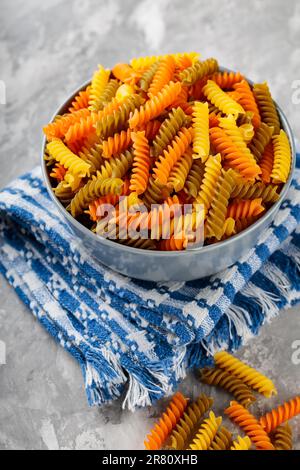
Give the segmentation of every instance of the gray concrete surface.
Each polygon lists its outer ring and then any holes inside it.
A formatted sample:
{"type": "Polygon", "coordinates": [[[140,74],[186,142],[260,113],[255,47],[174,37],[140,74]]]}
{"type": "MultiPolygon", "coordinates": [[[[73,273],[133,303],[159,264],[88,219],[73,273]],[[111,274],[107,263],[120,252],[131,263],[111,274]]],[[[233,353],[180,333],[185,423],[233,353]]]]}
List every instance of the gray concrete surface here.
{"type": "MultiPolygon", "coordinates": [[[[254,80],[268,80],[274,96],[285,111],[297,135],[300,135],[300,105],[297,98],[293,100],[293,81],[299,79],[300,45],[300,3],[295,0],[284,1],[278,0],[212,0],[208,1],[156,0],[95,0],[91,1],[35,0],[2,0],[0,4],[0,79],[6,83],[7,105],[0,104],[0,188],[16,176],[38,164],[41,139],[41,129],[56,108],[72,90],[89,77],[99,61],[109,67],[115,62],[128,60],[131,56],[198,49],[205,57],[215,55],[223,65],[240,70],[254,80]]],[[[0,339],[6,343],[7,354],[6,365],[0,366],[0,449],[127,449],[142,448],[143,437],[162,408],[163,404],[133,413],[121,411],[120,403],[100,409],[88,409],[79,367],[62,348],[58,347],[33,318],[4,280],[0,277],[0,339]]],[[[259,337],[248,344],[238,355],[271,376],[278,386],[279,394],[269,404],[265,399],[259,402],[259,411],[299,393],[300,387],[300,366],[292,358],[294,341],[300,340],[300,308],[294,308],[264,327],[259,337]]],[[[190,375],[180,387],[191,397],[206,389],[190,375]]],[[[300,448],[300,417],[293,421],[295,447],[300,448]]],[[[228,401],[228,396],[213,391],[219,411],[228,401]]]]}

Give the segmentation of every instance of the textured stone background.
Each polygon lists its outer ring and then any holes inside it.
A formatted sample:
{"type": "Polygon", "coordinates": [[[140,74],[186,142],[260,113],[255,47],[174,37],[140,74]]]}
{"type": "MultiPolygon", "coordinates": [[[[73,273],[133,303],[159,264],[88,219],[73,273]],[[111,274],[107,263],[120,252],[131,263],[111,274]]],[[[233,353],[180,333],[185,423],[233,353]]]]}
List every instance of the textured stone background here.
{"type": "MultiPolygon", "coordinates": [[[[5,81],[7,88],[7,105],[0,105],[0,187],[22,172],[38,164],[42,136],[41,129],[57,107],[79,84],[88,79],[99,61],[109,67],[115,62],[128,60],[131,56],[190,50],[198,50],[206,57],[214,55],[226,66],[243,71],[247,76],[257,81],[268,80],[274,96],[285,111],[297,135],[300,133],[300,105],[292,102],[292,81],[299,79],[300,45],[300,3],[295,0],[284,2],[280,0],[212,0],[208,1],[156,0],[90,0],[65,1],[61,0],[2,0],[0,20],[0,79],[5,81]]],[[[162,403],[151,410],[142,410],[133,414],[121,411],[120,403],[101,409],[88,409],[80,371],[77,365],[62,349],[55,344],[31,316],[2,278],[0,278],[0,340],[5,341],[7,349],[7,364],[0,367],[0,448],[50,449],[63,448],[90,449],[142,448],[142,438],[153,422],[149,419],[158,416],[162,403]]],[[[299,307],[284,313],[263,329],[261,335],[242,350],[239,355],[272,377],[278,386],[280,399],[286,399],[299,392],[300,380],[300,366],[292,363],[292,342],[300,338],[299,307]]],[[[204,389],[192,376],[182,384],[182,389],[192,397],[204,389]]],[[[300,419],[292,421],[298,449],[300,447],[300,419]]],[[[216,410],[221,410],[229,397],[218,393],[216,410]]],[[[262,412],[269,404],[261,399],[259,407],[262,412]]],[[[279,398],[275,397],[270,404],[279,404],[279,398]]]]}

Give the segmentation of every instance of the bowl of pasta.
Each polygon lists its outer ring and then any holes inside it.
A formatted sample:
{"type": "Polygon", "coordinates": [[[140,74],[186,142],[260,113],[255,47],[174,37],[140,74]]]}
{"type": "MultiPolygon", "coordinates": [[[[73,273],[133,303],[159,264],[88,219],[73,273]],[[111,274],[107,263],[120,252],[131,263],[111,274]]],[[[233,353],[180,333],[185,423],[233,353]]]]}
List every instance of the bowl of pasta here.
{"type": "Polygon", "coordinates": [[[160,56],[132,59],[129,64],[117,64],[110,70],[99,65],[92,78],[73,93],[56,112],[50,123],[45,126],[41,160],[45,184],[58,210],[87,250],[99,261],[114,270],[130,277],[152,281],[187,281],[214,274],[233,264],[255,246],[259,237],[272,222],[290,186],[295,165],[295,146],[291,128],[284,113],[273,100],[267,82],[254,84],[239,72],[234,72],[219,66],[215,58],[200,60],[198,53],[179,53],[160,56]]]}

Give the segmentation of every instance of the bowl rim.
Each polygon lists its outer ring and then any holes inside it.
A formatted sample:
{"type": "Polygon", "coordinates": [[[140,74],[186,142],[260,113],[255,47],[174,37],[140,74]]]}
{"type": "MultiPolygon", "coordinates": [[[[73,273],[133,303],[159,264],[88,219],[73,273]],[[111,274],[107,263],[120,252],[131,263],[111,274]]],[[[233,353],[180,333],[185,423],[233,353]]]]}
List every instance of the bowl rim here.
{"type": "MultiPolygon", "coordinates": [[[[128,246],[106,238],[94,233],[78,221],[69,213],[56,196],[51,186],[46,164],[44,157],[47,140],[43,134],[41,154],[41,163],[43,178],[51,198],[59,211],[69,222],[71,226],[74,225],[79,232],[88,237],[93,241],[97,241],[105,246],[112,247],[117,250],[134,254],[143,252],[144,256],[155,256],[160,257],[164,254],[170,256],[187,256],[194,253],[204,253],[215,250],[217,248],[224,248],[228,247],[233,243],[244,238],[248,234],[259,228],[264,222],[267,217],[271,217],[277,210],[282,203],[286,196],[293,178],[296,164],[296,150],[295,141],[291,127],[285,114],[275,100],[273,100],[279,115],[280,121],[283,128],[287,134],[291,148],[291,166],[289,176],[281,190],[279,199],[269,208],[263,216],[248,227],[237,234],[233,235],[225,240],[221,240],[213,244],[200,246],[194,248],[192,247],[186,250],[175,251],[169,250],[163,251],[149,250],[128,246]]],[[[92,80],[87,80],[71,94],[68,97],[57,109],[49,122],[53,122],[54,118],[62,113],[70,104],[76,95],[90,84],[92,80]]],[[[234,71],[225,67],[219,66],[220,71],[234,71]]],[[[243,76],[252,86],[254,82],[243,75],[243,76]]]]}

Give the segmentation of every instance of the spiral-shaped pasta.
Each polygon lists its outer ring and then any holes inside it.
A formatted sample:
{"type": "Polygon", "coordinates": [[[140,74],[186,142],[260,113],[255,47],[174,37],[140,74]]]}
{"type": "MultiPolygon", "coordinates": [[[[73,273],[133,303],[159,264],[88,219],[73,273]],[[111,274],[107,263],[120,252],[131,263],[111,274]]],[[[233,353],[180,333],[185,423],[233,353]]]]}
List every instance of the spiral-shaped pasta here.
{"type": "Polygon", "coordinates": [[[77,94],[73,100],[69,109],[69,112],[72,113],[77,111],[88,107],[90,92],[90,86],[88,86],[85,90],[81,91],[77,94]]]}
{"type": "Polygon", "coordinates": [[[232,375],[226,371],[218,368],[205,368],[200,371],[200,375],[201,381],[207,384],[221,387],[222,388],[230,393],[232,393],[235,399],[247,408],[250,404],[254,402],[256,399],[254,395],[251,391],[248,386],[244,384],[242,380],[232,375]]]}
{"type": "Polygon", "coordinates": [[[229,96],[212,80],[208,80],[206,85],[203,88],[203,92],[207,99],[221,111],[226,114],[229,115],[229,114],[233,115],[235,119],[241,114],[246,113],[242,106],[235,101],[229,96]]]}
{"type": "Polygon", "coordinates": [[[205,163],[204,169],[204,173],[201,185],[198,193],[194,201],[194,205],[203,205],[205,214],[206,215],[210,207],[215,194],[217,182],[221,174],[222,165],[221,164],[221,157],[219,153],[218,155],[214,156],[209,156],[205,163]]]}
{"type": "Polygon", "coordinates": [[[76,155],[70,151],[62,141],[58,139],[55,139],[47,144],[46,148],[50,155],[58,162],[68,169],[73,173],[81,177],[84,177],[90,174],[90,165],[84,161],[76,155]]]}
{"type": "Polygon", "coordinates": [[[204,172],[205,168],[205,164],[200,161],[202,160],[193,160],[192,165],[186,179],[184,187],[184,190],[187,195],[195,199],[200,189],[201,184],[203,180],[204,172]]]}
{"type": "Polygon", "coordinates": [[[218,179],[217,183],[214,197],[211,203],[211,206],[208,213],[205,225],[205,232],[207,237],[216,237],[217,241],[221,239],[223,235],[223,229],[227,214],[227,208],[230,196],[235,184],[234,172],[232,169],[226,170],[222,169],[221,174],[218,179]]]}
{"type": "Polygon", "coordinates": [[[235,221],[235,233],[239,233],[254,223],[257,219],[257,217],[251,217],[247,218],[237,219],[235,221]]]}
{"type": "Polygon", "coordinates": [[[129,126],[133,129],[139,126],[145,125],[149,121],[155,118],[160,115],[162,111],[166,109],[175,99],[181,91],[181,84],[178,82],[175,83],[171,81],[163,87],[163,89],[155,96],[147,101],[146,101],[145,105],[140,106],[139,111],[137,108],[129,119],[129,126]]]}
{"type": "Polygon", "coordinates": [[[171,56],[167,56],[166,58],[161,60],[151,82],[148,91],[149,98],[157,95],[159,91],[161,91],[163,87],[167,84],[172,80],[175,70],[175,59],[171,56]]]}
{"type": "Polygon", "coordinates": [[[110,103],[115,96],[120,84],[119,80],[114,79],[110,79],[106,85],[105,86],[97,101],[94,106],[94,110],[97,111],[101,110],[109,103],[110,103]]]}
{"type": "Polygon", "coordinates": [[[259,162],[260,167],[262,172],[261,174],[261,178],[263,182],[267,184],[270,183],[271,179],[271,175],[274,163],[274,155],[273,146],[272,142],[268,142],[270,143],[266,146],[259,162]]]}
{"type": "Polygon", "coordinates": [[[129,116],[142,102],[142,98],[137,94],[133,94],[125,98],[118,108],[113,113],[108,115],[97,121],[96,126],[97,135],[105,139],[109,137],[114,135],[114,133],[119,132],[127,125],[129,116]]]}
{"type": "Polygon", "coordinates": [[[194,133],[193,144],[194,158],[200,158],[204,162],[208,157],[210,148],[209,133],[209,119],[208,104],[206,103],[197,102],[194,103],[193,110],[193,119],[192,117],[194,133]]]}
{"type": "Polygon", "coordinates": [[[253,89],[253,93],[257,102],[261,117],[262,122],[264,122],[269,126],[274,128],[274,135],[279,134],[280,130],[280,122],[276,107],[273,100],[268,86],[266,82],[261,84],[254,84],[253,89]]]}
{"type": "Polygon", "coordinates": [[[223,426],[222,425],[216,434],[208,450],[219,451],[229,450],[232,444],[232,435],[230,431],[225,427],[223,426]]]}
{"type": "Polygon", "coordinates": [[[253,138],[249,146],[250,149],[253,155],[255,156],[256,160],[260,161],[262,155],[266,147],[271,140],[274,131],[274,127],[269,127],[265,122],[261,123],[259,127],[257,128],[253,138]]]}
{"type": "Polygon", "coordinates": [[[233,87],[238,93],[239,97],[238,101],[245,111],[249,111],[253,113],[252,122],[254,128],[258,128],[261,123],[261,119],[257,104],[250,86],[246,80],[243,80],[234,84],[233,87]]]}
{"type": "Polygon", "coordinates": [[[114,206],[118,203],[119,199],[119,196],[114,194],[108,194],[97,199],[89,204],[89,208],[86,212],[90,217],[93,222],[97,222],[99,219],[99,217],[97,213],[99,208],[103,205],[107,204],[114,205],[114,206]]]}
{"type": "Polygon", "coordinates": [[[64,137],[65,133],[68,131],[69,127],[78,122],[82,119],[90,115],[89,109],[80,109],[78,110],[61,116],[57,116],[54,121],[43,128],[43,130],[48,140],[51,140],[56,138],[60,138],[64,137]]]}
{"type": "Polygon", "coordinates": [[[131,132],[128,128],[126,132],[124,130],[119,133],[115,133],[112,137],[110,137],[102,142],[103,153],[103,157],[106,158],[110,158],[115,155],[127,149],[131,143],[131,132]]]}
{"type": "Polygon", "coordinates": [[[221,351],[214,355],[214,359],[217,366],[231,373],[242,380],[251,388],[257,391],[267,397],[269,397],[277,393],[275,386],[272,381],[262,374],[225,351],[221,351]]]}
{"type": "Polygon", "coordinates": [[[183,127],[175,137],[172,142],[164,152],[164,154],[160,156],[156,162],[154,167],[153,172],[157,180],[162,184],[167,184],[170,173],[172,169],[181,156],[185,153],[193,138],[193,133],[191,128],[187,128],[183,127]]]}
{"type": "Polygon", "coordinates": [[[261,182],[253,183],[255,184],[247,183],[237,182],[235,187],[232,192],[231,197],[235,199],[235,198],[240,199],[250,199],[261,198],[263,203],[269,203],[278,201],[279,195],[278,190],[278,186],[274,185],[267,185],[261,182]]]}
{"type": "Polygon", "coordinates": [[[173,397],[168,407],[160,419],[155,425],[152,431],[148,434],[146,438],[149,439],[144,441],[145,447],[148,450],[156,450],[161,449],[165,442],[168,437],[179,421],[183,414],[186,408],[188,403],[186,398],[178,391],[173,397]]]}
{"type": "Polygon", "coordinates": [[[139,131],[137,132],[132,132],[131,137],[133,142],[134,156],[132,173],[130,181],[130,190],[135,192],[139,195],[144,193],[147,187],[149,178],[151,160],[150,157],[150,150],[148,141],[145,135],[145,131],[139,131]]]}
{"type": "Polygon", "coordinates": [[[127,150],[123,153],[103,162],[103,164],[97,172],[97,178],[107,179],[112,177],[115,178],[123,178],[132,166],[133,162],[133,153],[127,150]]]}
{"type": "Polygon", "coordinates": [[[209,418],[205,420],[199,429],[193,442],[190,444],[189,449],[194,450],[207,450],[211,445],[222,422],[222,416],[216,418],[214,413],[211,411],[209,414],[209,418]]]}
{"type": "Polygon", "coordinates": [[[150,85],[157,70],[160,63],[160,61],[156,61],[148,68],[145,71],[142,75],[140,79],[139,84],[140,88],[146,93],[147,93],[150,85]]]}
{"type": "Polygon", "coordinates": [[[211,77],[211,80],[215,82],[222,90],[231,90],[234,86],[235,84],[240,82],[242,81],[244,77],[239,73],[241,72],[234,72],[230,71],[230,72],[225,71],[223,72],[218,72],[214,73],[211,77]]]}
{"type": "Polygon", "coordinates": [[[106,70],[102,65],[99,65],[97,70],[94,74],[92,79],[90,91],[89,96],[89,109],[92,111],[97,111],[97,103],[103,92],[108,82],[110,74],[110,70],[106,70]]]}
{"type": "Polygon", "coordinates": [[[286,402],[262,416],[259,421],[261,425],[268,434],[275,429],[280,425],[285,422],[289,420],[300,413],[300,396],[297,396],[286,402]]]}
{"type": "Polygon", "coordinates": [[[180,79],[183,85],[187,85],[188,86],[192,85],[199,80],[203,79],[206,75],[210,75],[219,70],[219,66],[217,60],[213,58],[208,59],[200,62],[200,61],[195,62],[192,66],[185,69],[179,74],[180,79]]]}
{"type": "Polygon", "coordinates": [[[118,178],[109,178],[105,179],[92,177],[76,194],[72,200],[69,209],[73,217],[77,217],[79,215],[88,207],[89,203],[98,198],[105,195],[110,194],[115,194],[120,195],[124,184],[124,181],[118,178]]]}
{"type": "Polygon", "coordinates": [[[187,448],[189,444],[190,440],[195,432],[199,426],[202,418],[207,411],[211,408],[213,402],[212,398],[209,397],[204,394],[201,394],[196,401],[190,404],[186,409],[181,418],[171,433],[167,445],[167,449],[178,450],[183,450],[187,448]]]}
{"type": "Polygon", "coordinates": [[[276,428],[271,438],[274,446],[276,450],[291,450],[293,447],[293,443],[292,430],[289,424],[285,423],[284,425],[281,425],[276,428]]]}
{"type": "Polygon", "coordinates": [[[266,432],[255,417],[244,407],[240,404],[235,401],[231,401],[229,407],[225,409],[225,414],[227,414],[232,421],[240,426],[249,437],[254,444],[257,450],[274,450],[274,446],[271,442],[270,438],[266,432]]]}
{"type": "Polygon", "coordinates": [[[266,210],[262,204],[262,198],[256,198],[252,199],[240,200],[232,202],[228,205],[227,216],[232,218],[236,220],[244,218],[256,217],[266,210]]]}
{"type": "Polygon", "coordinates": [[[90,165],[90,173],[93,174],[103,165],[104,161],[102,154],[103,153],[102,146],[102,145],[97,142],[89,146],[90,145],[85,146],[84,145],[79,153],[79,157],[90,165]]]}
{"type": "Polygon", "coordinates": [[[254,173],[254,177],[258,177],[261,172],[261,170],[244,140],[242,136],[239,128],[236,124],[234,119],[231,115],[227,117],[219,119],[219,125],[225,132],[228,138],[230,138],[233,143],[239,150],[242,154],[244,159],[248,160],[248,165],[253,169],[254,173]]]}
{"type": "Polygon", "coordinates": [[[247,180],[253,181],[261,172],[261,170],[255,161],[254,157],[246,152],[244,153],[230,137],[226,133],[223,129],[216,127],[212,127],[209,131],[211,142],[215,150],[221,154],[227,165],[231,168],[235,169],[239,172],[241,176],[247,180]]]}
{"type": "Polygon", "coordinates": [[[272,172],[271,174],[272,182],[276,184],[281,183],[285,183],[287,180],[289,175],[291,164],[291,150],[288,138],[284,130],[281,129],[278,135],[273,136],[272,141],[273,139],[274,159],[272,172]]]}
{"type": "Polygon", "coordinates": [[[167,185],[172,188],[177,192],[181,191],[184,188],[186,180],[192,166],[193,160],[192,152],[189,148],[180,158],[174,166],[171,171],[167,183],[167,185]]]}
{"type": "Polygon", "coordinates": [[[163,122],[160,128],[158,133],[153,141],[152,151],[152,155],[156,157],[160,156],[167,147],[172,141],[182,126],[183,127],[186,123],[186,116],[181,108],[177,108],[172,110],[167,117],[163,122]]]}
{"type": "Polygon", "coordinates": [[[248,436],[242,437],[238,436],[237,438],[238,439],[233,442],[231,448],[230,446],[230,450],[236,451],[249,450],[251,446],[251,441],[249,437],[248,436]]]}

